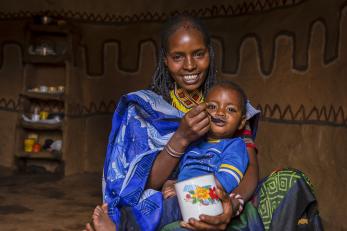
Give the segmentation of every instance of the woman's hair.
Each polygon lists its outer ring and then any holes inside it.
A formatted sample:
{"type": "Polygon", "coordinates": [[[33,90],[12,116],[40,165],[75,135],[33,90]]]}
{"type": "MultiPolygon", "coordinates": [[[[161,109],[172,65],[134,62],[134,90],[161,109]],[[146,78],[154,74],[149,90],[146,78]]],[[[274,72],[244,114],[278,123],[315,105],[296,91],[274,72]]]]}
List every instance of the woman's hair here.
{"type": "Polygon", "coordinates": [[[209,32],[199,19],[193,17],[188,15],[177,15],[169,19],[166,23],[165,23],[161,32],[161,42],[159,50],[157,67],[156,68],[152,79],[152,83],[150,87],[153,91],[162,96],[166,101],[171,102],[170,94],[170,90],[174,88],[174,79],[171,77],[167,67],[165,64],[165,59],[168,52],[168,43],[170,36],[180,28],[183,24],[189,23],[193,28],[197,30],[202,34],[204,43],[208,49],[209,53],[209,58],[210,62],[205,81],[203,84],[201,89],[204,96],[206,96],[208,90],[213,84],[216,79],[215,57],[213,48],[211,44],[211,40],[209,32]]]}

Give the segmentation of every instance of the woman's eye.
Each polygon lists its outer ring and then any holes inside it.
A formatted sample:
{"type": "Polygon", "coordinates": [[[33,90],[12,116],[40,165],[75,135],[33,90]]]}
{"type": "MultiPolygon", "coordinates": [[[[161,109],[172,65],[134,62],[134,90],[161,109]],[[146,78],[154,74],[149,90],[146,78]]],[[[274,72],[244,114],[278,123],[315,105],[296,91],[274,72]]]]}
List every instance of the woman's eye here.
{"type": "Polygon", "coordinates": [[[205,53],[204,51],[199,51],[195,53],[194,56],[195,57],[199,58],[204,57],[205,53]]]}
{"type": "Polygon", "coordinates": [[[183,56],[178,54],[176,54],[172,56],[172,59],[175,61],[181,61],[183,58],[183,56]]]}

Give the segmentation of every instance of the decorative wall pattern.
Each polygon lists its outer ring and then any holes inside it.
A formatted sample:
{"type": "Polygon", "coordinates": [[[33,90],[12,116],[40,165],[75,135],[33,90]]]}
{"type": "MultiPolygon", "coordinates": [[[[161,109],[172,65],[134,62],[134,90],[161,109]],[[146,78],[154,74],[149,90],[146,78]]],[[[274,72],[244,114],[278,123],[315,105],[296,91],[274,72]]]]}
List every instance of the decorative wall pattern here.
{"type": "Polygon", "coordinates": [[[289,105],[282,107],[277,104],[272,105],[266,104],[264,105],[258,105],[257,107],[261,112],[261,120],[266,121],[287,124],[304,124],[323,125],[328,126],[343,127],[347,128],[347,115],[344,110],[342,106],[336,107],[332,106],[312,107],[306,107],[303,105],[296,109],[289,105]]]}
{"type": "MultiPolygon", "coordinates": [[[[338,56],[338,48],[340,29],[341,12],[346,5],[347,1],[341,0],[332,2],[307,0],[297,5],[293,5],[266,12],[265,14],[253,14],[251,19],[255,22],[262,22],[261,24],[249,23],[247,16],[233,17],[226,16],[216,17],[205,17],[204,19],[209,28],[214,39],[221,43],[223,53],[222,64],[222,72],[230,74],[237,74],[240,63],[240,46],[246,39],[255,38],[257,42],[258,48],[260,67],[262,74],[267,75],[271,74],[274,65],[276,48],[274,43],[279,36],[289,36],[293,41],[293,69],[300,71],[305,71],[308,67],[308,56],[309,42],[312,40],[311,35],[312,28],[315,23],[320,22],[325,26],[325,40],[324,63],[327,64],[335,60],[338,56]],[[274,20],[274,18],[281,18],[281,14],[293,15],[297,15],[289,20],[274,20]],[[219,24],[221,17],[224,22],[219,24]],[[317,10],[312,12],[312,8],[317,10]],[[243,25],[242,29],[239,25],[243,25]]],[[[123,27],[112,27],[106,26],[98,29],[98,33],[89,28],[82,28],[82,31],[87,37],[84,44],[87,52],[87,71],[89,75],[102,75],[104,72],[102,63],[104,55],[104,48],[107,43],[113,42],[119,45],[118,57],[123,57],[118,62],[118,66],[121,71],[128,72],[135,72],[139,70],[140,48],[142,44],[149,41],[154,43],[154,47],[158,46],[158,39],[157,35],[160,29],[161,24],[154,22],[140,21],[139,24],[130,24],[125,31],[123,27]],[[143,27],[148,28],[140,34],[138,32],[143,27]],[[136,34],[136,37],[129,36],[136,34]],[[129,53],[133,54],[131,56],[127,55],[129,53]]]]}
{"type": "MultiPolygon", "coordinates": [[[[328,64],[338,58],[338,51],[341,22],[341,13],[347,4],[347,0],[337,0],[332,2],[307,0],[258,0],[254,1],[245,1],[235,5],[218,5],[208,8],[200,8],[186,12],[203,18],[211,30],[213,36],[221,45],[220,49],[222,54],[222,73],[229,74],[238,74],[240,62],[240,47],[245,39],[254,38],[257,43],[261,74],[270,75],[276,58],[276,46],[275,42],[278,37],[285,35],[293,40],[293,69],[304,71],[308,69],[308,51],[310,43],[313,39],[311,34],[313,25],[318,21],[325,27],[324,64],[328,64]],[[250,26],[239,27],[247,18],[248,14],[252,14],[252,20],[257,21],[262,19],[262,24],[256,28],[252,22],[250,26]],[[284,13],[296,16],[287,21],[279,21],[273,20],[278,15],[284,13]],[[225,33],[225,24],[230,29],[225,33]],[[307,14],[311,9],[316,11],[307,14]],[[217,23],[222,19],[224,23],[217,23]]],[[[138,72],[141,53],[141,44],[150,41],[156,48],[158,39],[155,35],[159,29],[158,21],[164,20],[170,15],[181,13],[181,11],[161,12],[148,12],[131,15],[103,15],[84,12],[60,11],[45,10],[34,12],[30,11],[8,12],[0,12],[0,20],[25,20],[36,15],[49,15],[54,17],[72,20],[80,27],[83,40],[81,45],[85,48],[86,62],[87,75],[100,75],[104,73],[103,67],[105,63],[104,56],[104,47],[111,42],[116,43],[118,47],[117,63],[119,70],[128,73],[138,72]],[[128,36],[144,25],[148,25],[148,30],[138,36],[128,36]],[[101,23],[96,29],[88,23],[101,23]],[[126,28],[126,34],[120,24],[129,24],[126,28]],[[134,21],[140,23],[135,25],[134,21]],[[119,23],[116,25],[108,23],[119,23]]],[[[302,105],[297,110],[290,105],[285,107],[277,105],[266,104],[257,106],[262,110],[262,119],[268,121],[282,121],[286,123],[306,123],[321,124],[333,126],[346,126],[346,119],[343,107],[326,106],[309,108],[302,105]]],[[[93,101],[86,105],[80,104],[71,106],[72,110],[69,116],[78,117],[112,113],[115,106],[115,100],[97,102],[93,101]]],[[[16,112],[22,110],[19,100],[3,98],[0,101],[0,110],[16,112]]],[[[17,31],[0,38],[0,51],[4,51],[2,47],[9,43],[14,43],[21,47],[21,42],[15,40],[20,37],[17,31]]],[[[25,27],[24,21],[20,24],[25,27]]]]}
{"type": "MultiPolygon", "coordinates": [[[[343,127],[347,128],[347,114],[342,106],[333,107],[335,106],[309,107],[305,107],[304,105],[300,105],[298,109],[290,105],[282,106],[275,104],[272,105],[268,104],[261,105],[259,104],[255,107],[261,111],[261,121],[265,121],[277,123],[290,124],[308,124],[328,126],[339,127],[343,127]]],[[[108,102],[98,102],[100,103],[92,102],[87,105],[78,104],[70,105],[71,111],[67,116],[76,118],[97,116],[102,115],[112,115],[116,106],[116,102],[112,100],[108,102]]],[[[0,98],[0,110],[12,112],[22,113],[22,106],[17,99],[17,101],[10,99],[0,98]]],[[[57,105],[49,105],[52,107],[49,110],[55,109],[57,105]]]]}
{"type": "MultiPolygon", "coordinates": [[[[212,36],[222,44],[222,72],[237,75],[240,63],[240,46],[247,38],[254,38],[257,42],[261,72],[265,75],[271,74],[274,65],[276,48],[275,41],[280,36],[289,36],[293,41],[293,68],[299,71],[305,71],[308,67],[308,52],[312,28],[315,23],[320,22],[325,26],[325,38],[324,63],[327,64],[335,60],[338,56],[338,49],[340,29],[341,12],[347,4],[347,0],[325,1],[303,0],[299,1],[273,0],[260,0],[256,1],[246,1],[237,5],[220,5],[209,8],[194,10],[190,13],[203,18],[210,29],[212,36]],[[296,15],[289,20],[274,20],[274,18],[281,18],[282,14],[296,15]],[[257,26],[253,23],[249,23],[248,17],[251,13],[253,22],[263,22],[257,26]],[[223,23],[218,22],[223,19],[223,23]],[[243,25],[242,29],[238,25],[243,25]]],[[[120,70],[126,72],[139,72],[140,49],[142,44],[149,41],[153,43],[154,47],[158,47],[158,32],[161,26],[161,21],[174,14],[181,13],[181,11],[173,11],[168,14],[160,12],[121,16],[113,15],[96,15],[84,12],[58,11],[53,11],[49,11],[0,13],[0,20],[8,20],[13,19],[24,20],[36,15],[48,14],[54,17],[72,20],[80,29],[83,40],[81,45],[86,49],[87,74],[94,76],[100,76],[104,74],[104,47],[111,42],[118,44],[118,57],[123,57],[117,61],[120,70]],[[98,23],[99,27],[91,27],[89,23],[98,23]],[[125,29],[124,24],[128,24],[125,29]]],[[[8,35],[0,39],[0,52],[2,53],[2,46],[10,42],[22,45],[22,41],[14,41],[18,35],[18,31],[9,31],[8,35]]],[[[22,25],[17,23],[17,28],[24,27],[25,23],[22,25]]],[[[2,56],[0,57],[0,65],[2,65],[2,56]]]]}
{"type": "Polygon", "coordinates": [[[0,101],[0,111],[18,112],[22,112],[21,107],[19,100],[16,100],[16,101],[12,99],[1,98],[0,101]]]}
{"type": "Polygon", "coordinates": [[[101,14],[96,14],[88,12],[77,12],[69,10],[62,10],[58,11],[54,10],[45,10],[33,12],[34,11],[4,12],[0,12],[0,20],[19,19],[30,18],[39,15],[46,15],[54,17],[61,18],[83,22],[113,23],[119,23],[150,22],[165,21],[169,16],[184,13],[203,18],[230,16],[234,16],[257,13],[300,4],[306,0],[257,0],[255,1],[243,1],[243,2],[231,5],[215,5],[209,8],[202,8],[190,10],[175,10],[168,13],[162,12],[142,12],[138,14],[129,15],[101,14]]]}

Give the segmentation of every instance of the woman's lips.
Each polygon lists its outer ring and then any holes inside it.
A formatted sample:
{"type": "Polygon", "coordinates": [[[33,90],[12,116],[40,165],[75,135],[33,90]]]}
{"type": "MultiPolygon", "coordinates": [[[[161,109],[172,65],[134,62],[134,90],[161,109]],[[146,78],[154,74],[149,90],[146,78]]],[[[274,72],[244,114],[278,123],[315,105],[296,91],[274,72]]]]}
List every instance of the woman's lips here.
{"type": "Polygon", "coordinates": [[[186,82],[188,84],[193,84],[199,80],[199,74],[186,74],[188,75],[183,75],[183,79],[185,83],[186,82]]]}

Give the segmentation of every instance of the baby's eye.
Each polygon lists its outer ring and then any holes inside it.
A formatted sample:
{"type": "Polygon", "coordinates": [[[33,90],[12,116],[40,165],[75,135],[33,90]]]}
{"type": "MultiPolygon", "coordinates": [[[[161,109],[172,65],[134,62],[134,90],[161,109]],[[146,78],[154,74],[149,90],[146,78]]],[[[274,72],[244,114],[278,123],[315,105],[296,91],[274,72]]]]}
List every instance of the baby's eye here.
{"type": "Polygon", "coordinates": [[[207,107],[208,110],[215,110],[217,108],[216,105],[210,104],[208,104],[207,107]]]}
{"type": "Polygon", "coordinates": [[[232,113],[233,112],[237,112],[237,110],[236,109],[232,107],[228,107],[227,110],[228,112],[232,113]]]}

